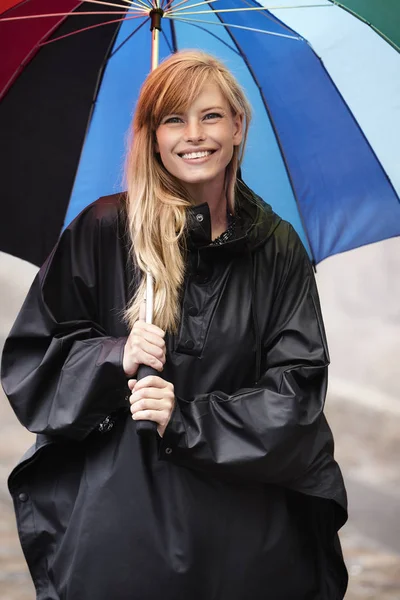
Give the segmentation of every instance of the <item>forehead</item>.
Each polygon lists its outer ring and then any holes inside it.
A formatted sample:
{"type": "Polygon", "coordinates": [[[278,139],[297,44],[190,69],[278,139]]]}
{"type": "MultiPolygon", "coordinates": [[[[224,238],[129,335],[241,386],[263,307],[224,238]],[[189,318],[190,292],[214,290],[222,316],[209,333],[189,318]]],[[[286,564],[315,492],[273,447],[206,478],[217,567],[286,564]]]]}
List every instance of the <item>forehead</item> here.
{"type": "Polygon", "coordinates": [[[215,106],[228,107],[228,102],[221,90],[217,84],[213,82],[207,82],[201,87],[199,92],[192,102],[190,106],[193,107],[202,107],[206,108],[215,106]]]}
{"type": "Polygon", "coordinates": [[[182,114],[189,111],[199,111],[218,106],[226,110],[229,110],[229,104],[219,85],[212,81],[205,81],[198,90],[182,90],[181,87],[177,94],[168,94],[164,97],[164,101],[159,107],[160,110],[159,115],[160,119],[170,114],[177,113],[182,114]]]}

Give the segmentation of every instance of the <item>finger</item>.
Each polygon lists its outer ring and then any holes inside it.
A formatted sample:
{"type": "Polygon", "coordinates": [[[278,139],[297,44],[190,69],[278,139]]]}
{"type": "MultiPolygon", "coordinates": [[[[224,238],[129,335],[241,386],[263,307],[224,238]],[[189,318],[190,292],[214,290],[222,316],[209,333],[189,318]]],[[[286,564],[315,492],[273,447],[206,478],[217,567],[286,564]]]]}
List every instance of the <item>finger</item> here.
{"type": "Polygon", "coordinates": [[[140,306],[139,313],[139,320],[144,321],[145,321],[146,317],[146,301],[143,301],[140,306]]]}
{"type": "Polygon", "coordinates": [[[133,329],[137,328],[147,330],[160,337],[163,338],[165,337],[165,331],[156,325],[151,323],[146,323],[145,320],[139,320],[134,323],[133,329]]]}
{"type": "Polygon", "coordinates": [[[148,410],[143,410],[140,412],[136,413],[132,415],[132,419],[135,421],[153,421],[158,424],[158,419],[156,416],[156,411],[148,410]]]}
{"type": "Polygon", "coordinates": [[[132,392],[131,396],[130,396],[129,400],[131,404],[137,403],[142,401],[144,402],[148,400],[155,400],[157,403],[165,399],[167,403],[171,401],[171,399],[165,396],[163,389],[157,388],[146,388],[141,390],[132,392]]]}
{"type": "Polygon", "coordinates": [[[137,321],[134,326],[131,333],[131,338],[136,338],[145,339],[149,342],[161,348],[165,348],[165,341],[158,331],[163,331],[153,325],[147,324],[141,321],[137,321]]]}
{"type": "Polygon", "coordinates": [[[167,413],[167,414],[171,412],[171,403],[163,399],[147,398],[148,399],[143,399],[131,404],[130,410],[132,414],[136,414],[137,412],[141,412],[145,410],[151,410],[159,412],[161,411],[167,413]]]}
{"type": "Polygon", "coordinates": [[[129,379],[128,382],[128,387],[132,392],[137,382],[137,380],[135,379],[129,379]]]}
{"type": "Polygon", "coordinates": [[[164,367],[165,361],[165,355],[162,355],[160,359],[156,357],[152,354],[146,352],[140,349],[135,355],[135,361],[140,365],[146,365],[156,370],[157,371],[162,372],[164,367]]]}
{"type": "Polygon", "coordinates": [[[142,420],[146,420],[153,421],[159,424],[164,422],[163,421],[165,420],[165,416],[163,412],[161,411],[147,410],[143,410],[132,415],[132,419],[136,421],[142,420]]]}
{"type": "Polygon", "coordinates": [[[143,338],[136,340],[136,349],[140,351],[141,350],[153,356],[159,360],[165,362],[165,352],[163,348],[152,343],[143,338]]]}
{"type": "Polygon", "coordinates": [[[161,371],[166,361],[166,356],[165,349],[147,342],[144,338],[136,336],[137,337],[132,337],[131,342],[124,355],[124,358],[133,360],[137,364],[146,364],[161,371]],[[150,359],[152,362],[148,363],[150,359]]]}
{"type": "Polygon", "coordinates": [[[136,383],[135,388],[135,392],[141,390],[145,388],[159,388],[157,389],[165,388],[167,383],[163,378],[155,375],[150,375],[152,376],[147,376],[142,379],[136,383]]]}

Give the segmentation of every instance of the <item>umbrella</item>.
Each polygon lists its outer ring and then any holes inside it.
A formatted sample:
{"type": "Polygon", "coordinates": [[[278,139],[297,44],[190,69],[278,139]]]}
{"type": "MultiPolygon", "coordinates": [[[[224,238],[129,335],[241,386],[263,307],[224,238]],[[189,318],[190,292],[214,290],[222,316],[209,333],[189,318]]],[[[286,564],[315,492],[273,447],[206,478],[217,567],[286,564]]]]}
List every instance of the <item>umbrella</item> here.
{"type": "Polygon", "coordinates": [[[400,175],[398,169],[400,74],[399,34],[394,25],[400,18],[400,5],[394,0],[369,1],[291,0],[264,1],[266,8],[261,9],[254,0],[167,1],[151,7],[148,0],[59,1],[43,0],[6,0],[0,19],[0,89],[3,96],[0,107],[3,178],[0,250],[40,265],[53,246],[63,227],[85,206],[101,195],[121,190],[125,139],[140,86],[150,68],[149,10],[163,9],[159,51],[161,59],[177,49],[198,47],[210,52],[224,60],[245,88],[255,111],[242,171],[244,180],[295,227],[316,263],[333,254],[400,234],[400,175]],[[25,20],[4,20],[22,16],[61,13],[63,15],[25,20]]]}

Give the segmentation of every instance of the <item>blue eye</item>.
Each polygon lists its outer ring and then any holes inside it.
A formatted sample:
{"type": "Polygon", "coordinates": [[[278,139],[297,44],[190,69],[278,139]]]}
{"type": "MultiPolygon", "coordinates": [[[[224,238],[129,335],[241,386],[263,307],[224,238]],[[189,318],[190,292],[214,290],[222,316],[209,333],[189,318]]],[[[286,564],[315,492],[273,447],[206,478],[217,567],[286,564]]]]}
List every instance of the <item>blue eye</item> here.
{"type": "Polygon", "coordinates": [[[183,120],[179,117],[169,117],[163,122],[166,123],[177,123],[182,121],[183,120]]]}
{"type": "Polygon", "coordinates": [[[210,119],[221,118],[222,118],[222,115],[218,113],[207,113],[204,118],[208,120],[210,119]]]}

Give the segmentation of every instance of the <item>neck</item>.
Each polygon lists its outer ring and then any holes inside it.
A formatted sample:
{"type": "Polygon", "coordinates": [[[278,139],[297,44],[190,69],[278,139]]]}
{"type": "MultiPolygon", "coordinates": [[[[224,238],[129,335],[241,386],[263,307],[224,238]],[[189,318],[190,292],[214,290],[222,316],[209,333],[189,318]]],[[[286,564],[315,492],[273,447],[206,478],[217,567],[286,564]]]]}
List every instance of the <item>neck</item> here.
{"type": "Polygon", "coordinates": [[[196,186],[191,186],[187,183],[187,188],[196,205],[207,203],[209,207],[211,219],[212,239],[217,237],[227,229],[227,200],[225,192],[224,179],[216,182],[207,182],[203,184],[196,184],[196,186]]]}

